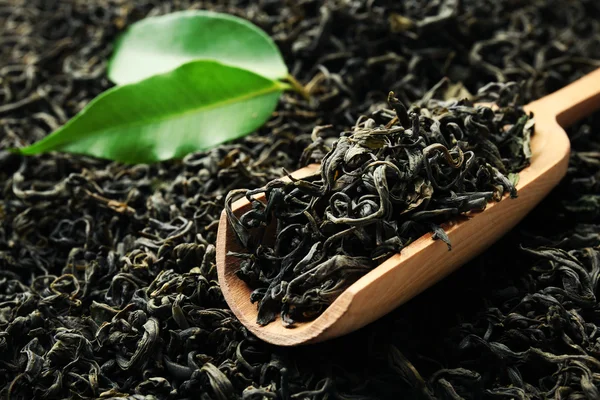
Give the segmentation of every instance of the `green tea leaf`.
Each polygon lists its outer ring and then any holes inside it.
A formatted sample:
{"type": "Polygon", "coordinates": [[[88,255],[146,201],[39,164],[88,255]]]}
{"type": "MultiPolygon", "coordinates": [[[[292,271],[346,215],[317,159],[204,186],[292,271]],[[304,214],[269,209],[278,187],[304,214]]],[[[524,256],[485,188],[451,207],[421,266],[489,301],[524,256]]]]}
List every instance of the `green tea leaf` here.
{"type": "Polygon", "coordinates": [[[186,64],[168,73],[152,77],[137,83],[113,88],[100,95],[65,125],[40,141],[17,151],[25,155],[30,155],[53,151],[78,153],[130,163],[147,163],[181,157],[191,152],[208,148],[251,132],[261,126],[269,117],[275,108],[281,92],[286,88],[285,84],[267,79],[252,72],[211,61],[200,60],[186,64]]]}
{"type": "Polygon", "coordinates": [[[157,74],[165,73],[176,68],[185,63],[196,60],[214,60],[229,65],[245,69],[274,80],[287,78],[289,72],[279,50],[271,38],[263,31],[248,21],[229,15],[206,11],[193,10],[178,12],[162,16],[148,18],[132,25],[119,39],[109,66],[108,75],[113,82],[120,85],[135,82],[157,74]]]}

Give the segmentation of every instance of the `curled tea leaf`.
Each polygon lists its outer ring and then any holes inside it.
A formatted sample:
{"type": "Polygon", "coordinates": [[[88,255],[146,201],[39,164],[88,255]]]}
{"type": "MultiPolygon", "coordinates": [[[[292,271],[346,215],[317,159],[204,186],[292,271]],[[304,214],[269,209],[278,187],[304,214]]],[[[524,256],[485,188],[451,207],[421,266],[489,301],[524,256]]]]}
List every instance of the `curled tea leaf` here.
{"type": "MultiPolygon", "coordinates": [[[[243,191],[231,191],[226,201],[227,216],[246,252],[234,255],[242,260],[237,275],[254,289],[250,300],[258,303],[258,323],[262,325],[272,322],[279,313],[285,326],[292,327],[296,321],[314,319],[350,285],[371,269],[425,233],[432,232],[432,238],[442,240],[451,251],[452,246],[442,224],[464,214],[483,210],[490,200],[501,200],[505,193],[516,196],[514,175],[507,177],[500,170],[515,173],[528,164],[528,153],[523,148],[528,146],[528,117],[516,103],[501,110],[477,106],[467,100],[453,101],[426,99],[427,107],[414,106],[408,109],[390,92],[388,100],[396,115],[384,110],[375,111],[369,118],[362,118],[350,132],[343,132],[321,161],[320,175],[289,182],[274,181],[263,188],[246,192],[247,197],[260,192],[266,195],[266,206],[257,203],[253,209],[238,218],[231,211],[230,202],[243,191]],[[250,245],[253,237],[263,237],[256,229],[276,220],[275,245],[250,245]],[[519,146],[512,145],[520,140],[519,146]]],[[[317,148],[308,146],[307,153],[317,148]]],[[[304,154],[305,159],[317,157],[304,154]]]]}

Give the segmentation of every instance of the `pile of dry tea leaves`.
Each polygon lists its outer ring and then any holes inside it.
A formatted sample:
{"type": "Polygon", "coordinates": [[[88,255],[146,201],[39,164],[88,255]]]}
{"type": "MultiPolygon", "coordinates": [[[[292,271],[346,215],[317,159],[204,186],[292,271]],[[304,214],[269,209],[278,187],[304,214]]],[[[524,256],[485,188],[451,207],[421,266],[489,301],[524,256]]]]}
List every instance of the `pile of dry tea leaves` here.
{"type": "Polygon", "coordinates": [[[228,219],[245,251],[234,255],[242,259],[237,275],[253,289],[251,300],[258,303],[257,323],[265,326],[281,314],[283,326],[292,327],[296,321],[316,318],[352,283],[426,232],[433,231],[433,239],[442,239],[451,250],[451,243],[440,224],[472,212],[483,211],[490,200],[500,201],[505,193],[518,197],[514,181],[518,179],[518,172],[529,165],[531,136],[533,132],[533,120],[515,103],[517,84],[485,86],[477,98],[481,102],[495,99],[495,110],[489,106],[477,106],[467,100],[442,101],[431,99],[433,93],[426,96],[428,100],[407,110],[391,93],[388,102],[393,110],[381,109],[366,118],[360,118],[351,131],[341,133],[339,139],[329,146],[319,137],[316,128],[313,143],[304,151],[303,160],[314,159],[313,154],[325,154],[320,161],[320,171],[305,179],[276,180],[259,189],[230,191],[226,200],[228,219]],[[237,218],[230,205],[242,193],[252,205],[252,209],[237,218]],[[272,244],[263,243],[257,228],[276,223],[275,237],[272,244]],[[265,193],[265,202],[256,198],[260,193],[265,193]]]}
{"type": "Polygon", "coordinates": [[[333,125],[319,136],[331,144],[359,118],[385,106],[389,89],[406,105],[416,101],[445,76],[453,83],[443,95],[463,97],[494,81],[519,81],[526,103],[564,85],[600,65],[600,4],[595,0],[397,0],[203,1],[178,0],[0,0],[0,149],[33,143],[66,121],[109,85],[104,72],[117,33],[143,17],[189,8],[211,9],[244,17],[266,30],[281,48],[291,72],[304,83],[314,99],[310,103],[292,94],[284,96],[273,119],[260,131],[244,139],[173,162],[131,166],[59,154],[24,159],[0,150],[0,398],[27,399],[127,398],[132,399],[368,399],[595,398],[600,382],[599,350],[598,249],[600,242],[600,117],[596,116],[570,130],[573,152],[568,176],[527,220],[479,258],[390,315],[351,335],[316,346],[289,349],[272,347],[256,339],[241,326],[224,302],[216,279],[214,248],[218,218],[229,190],[260,187],[298,166],[315,126],[333,125]]]}

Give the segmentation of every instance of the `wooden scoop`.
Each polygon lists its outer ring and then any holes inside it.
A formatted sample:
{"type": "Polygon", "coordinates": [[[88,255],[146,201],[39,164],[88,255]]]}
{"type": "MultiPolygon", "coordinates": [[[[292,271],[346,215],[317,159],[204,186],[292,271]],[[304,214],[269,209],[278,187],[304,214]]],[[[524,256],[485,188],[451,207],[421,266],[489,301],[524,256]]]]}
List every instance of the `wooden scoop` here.
{"type": "MultiPolygon", "coordinates": [[[[263,340],[277,345],[288,346],[319,342],[352,332],[381,317],[426,289],[480,253],[513,227],[548,194],[566,173],[570,149],[569,140],[563,128],[588,115],[600,107],[600,68],[566,87],[526,106],[526,110],[534,113],[535,131],[531,141],[531,165],[521,172],[518,187],[518,198],[489,203],[484,212],[472,214],[468,220],[452,224],[445,230],[453,245],[451,252],[441,240],[433,241],[429,232],[366,274],[347,289],[315,320],[299,324],[293,328],[285,328],[279,319],[261,327],[256,323],[257,305],[250,302],[251,289],[235,275],[239,265],[239,259],[226,255],[230,251],[243,251],[228,221],[224,210],[221,216],[217,240],[216,257],[219,281],[224,297],[236,316],[250,331],[263,340]]],[[[232,204],[233,212],[239,216],[251,208],[247,199],[241,199],[232,204]]],[[[293,177],[300,178],[312,175],[320,165],[311,165],[292,173],[293,177]]]]}

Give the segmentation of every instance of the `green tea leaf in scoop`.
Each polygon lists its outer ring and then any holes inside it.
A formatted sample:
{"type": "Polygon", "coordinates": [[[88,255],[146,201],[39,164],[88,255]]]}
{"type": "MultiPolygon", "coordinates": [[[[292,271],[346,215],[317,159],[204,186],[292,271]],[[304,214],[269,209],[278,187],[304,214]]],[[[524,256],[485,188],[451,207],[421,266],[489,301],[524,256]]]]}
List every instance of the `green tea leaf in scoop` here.
{"type": "Polygon", "coordinates": [[[251,132],[261,126],[272,114],[285,84],[267,79],[252,72],[210,61],[194,61],[165,74],[155,76],[134,84],[112,88],[99,96],[64,126],[33,145],[17,150],[21,154],[30,155],[53,151],[79,153],[129,163],[147,163],[182,157],[191,152],[208,148],[251,132]]]}
{"type": "Polygon", "coordinates": [[[194,10],[178,12],[162,16],[148,18],[134,24],[119,38],[108,69],[108,76],[115,83],[121,85],[139,81],[154,75],[164,73],[174,69],[185,63],[196,60],[214,60],[229,65],[245,69],[273,80],[283,79],[288,76],[287,68],[279,50],[271,38],[262,30],[246,20],[234,16],[207,11],[194,10]]]}

